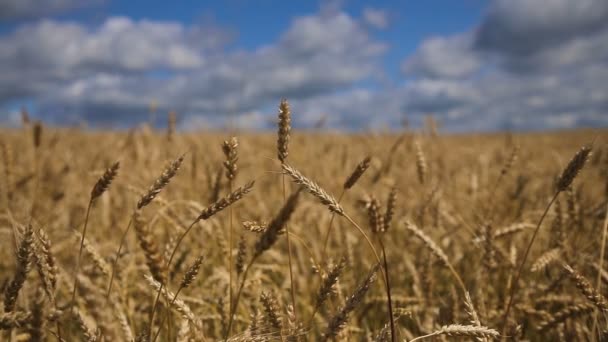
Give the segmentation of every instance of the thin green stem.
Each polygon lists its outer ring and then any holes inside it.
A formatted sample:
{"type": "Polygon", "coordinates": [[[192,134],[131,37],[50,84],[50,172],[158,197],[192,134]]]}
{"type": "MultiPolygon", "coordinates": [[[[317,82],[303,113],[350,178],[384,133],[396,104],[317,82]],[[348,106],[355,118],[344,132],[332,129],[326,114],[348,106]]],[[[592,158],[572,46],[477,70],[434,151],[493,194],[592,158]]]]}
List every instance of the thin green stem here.
{"type": "Polygon", "coordinates": [[[506,337],[506,331],[509,313],[514,301],[515,296],[518,286],[519,280],[523,271],[524,266],[532,246],[543,221],[551,207],[558,197],[561,191],[557,191],[547,206],[540,219],[529,242],[524,254],[521,262],[513,282],[511,286],[511,289],[509,297],[509,301],[505,310],[501,331],[501,337],[502,335],[504,340],[506,337]]]}

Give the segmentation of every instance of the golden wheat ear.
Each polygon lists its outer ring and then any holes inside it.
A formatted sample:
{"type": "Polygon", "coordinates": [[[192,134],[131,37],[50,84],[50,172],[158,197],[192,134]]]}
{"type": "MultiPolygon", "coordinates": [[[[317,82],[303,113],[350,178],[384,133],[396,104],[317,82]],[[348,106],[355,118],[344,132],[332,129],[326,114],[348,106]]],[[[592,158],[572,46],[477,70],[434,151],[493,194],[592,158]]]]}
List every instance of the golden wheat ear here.
{"type": "Polygon", "coordinates": [[[291,127],[291,113],[290,109],[289,104],[286,99],[282,99],[279,106],[279,112],[278,116],[279,120],[278,125],[277,154],[279,160],[283,163],[285,163],[289,154],[289,146],[291,127]]]}
{"type": "Polygon", "coordinates": [[[360,305],[365,295],[375,280],[376,278],[376,274],[380,268],[380,264],[376,264],[364,279],[351,296],[347,298],[346,302],[330,320],[324,334],[323,333],[322,341],[326,341],[335,337],[346,327],[346,323],[351,312],[355,310],[356,307],[360,305]]]}
{"type": "Polygon", "coordinates": [[[120,167],[120,162],[115,162],[111,167],[107,169],[94,186],[91,192],[90,198],[93,200],[101,196],[107,190],[114,179],[117,175],[120,167]]]}
{"type": "Polygon", "coordinates": [[[344,184],[343,183],[343,188],[346,190],[352,188],[369,167],[371,162],[371,157],[367,156],[357,165],[353,171],[346,180],[344,184]]]}
{"type": "Polygon", "coordinates": [[[168,185],[171,180],[177,173],[180,168],[185,157],[185,155],[182,155],[168,165],[161,174],[150,187],[147,191],[140,199],[137,203],[137,210],[141,209],[151,203],[154,198],[161,192],[164,187],[168,185]]]}
{"type": "Polygon", "coordinates": [[[26,226],[17,250],[16,258],[17,264],[13,278],[6,289],[4,295],[4,312],[12,312],[15,308],[17,298],[26,280],[31,264],[31,260],[33,248],[33,228],[29,225],[26,226]]]}
{"type": "Polygon", "coordinates": [[[311,194],[319,199],[321,203],[327,206],[329,210],[339,215],[343,215],[344,211],[342,207],[334,197],[330,195],[318,185],[316,183],[302,175],[299,171],[292,167],[286,164],[282,164],[282,167],[285,173],[290,176],[295,183],[301,185],[308,190],[311,194]]]}
{"type": "Polygon", "coordinates": [[[566,191],[578,174],[582,169],[586,163],[591,153],[592,148],[589,146],[583,146],[572,158],[566,167],[563,171],[558,181],[557,186],[557,190],[560,192],[566,191]]]}

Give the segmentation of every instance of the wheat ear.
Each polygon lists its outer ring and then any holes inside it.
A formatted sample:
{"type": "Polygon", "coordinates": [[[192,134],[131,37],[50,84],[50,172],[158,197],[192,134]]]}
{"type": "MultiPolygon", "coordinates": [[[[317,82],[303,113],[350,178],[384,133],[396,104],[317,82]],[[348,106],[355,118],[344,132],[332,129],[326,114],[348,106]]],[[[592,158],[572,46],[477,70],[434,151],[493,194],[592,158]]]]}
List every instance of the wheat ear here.
{"type": "Polygon", "coordinates": [[[330,320],[321,341],[326,341],[330,339],[335,338],[346,325],[346,322],[350,313],[362,302],[363,298],[376,278],[376,273],[380,267],[380,264],[376,264],[368,274],[363,281],[351,296],[347,299],[345,303],[330,320]]]}
{"type": "Polygon", "coordinates": [[[33,245],[33,229],[29,224],[24,231],[16,254],[17,266],[13,278],[5,290],[4,297],[4,312],[13,312],[17,298],[30,270],[33,245]]]}
{"type": "Polygon", "coordinates": [[[408,342],[413,342],[432,337],[440,335],[444,335],[452,337],[460,337],[483,338],[491,338],[493,339],[499,337],[499,333],[496,330],[481,326],[465,325],[455,324],[444,326],[442,328],[430,334],[424,336],[416,337],[408,342]]]}

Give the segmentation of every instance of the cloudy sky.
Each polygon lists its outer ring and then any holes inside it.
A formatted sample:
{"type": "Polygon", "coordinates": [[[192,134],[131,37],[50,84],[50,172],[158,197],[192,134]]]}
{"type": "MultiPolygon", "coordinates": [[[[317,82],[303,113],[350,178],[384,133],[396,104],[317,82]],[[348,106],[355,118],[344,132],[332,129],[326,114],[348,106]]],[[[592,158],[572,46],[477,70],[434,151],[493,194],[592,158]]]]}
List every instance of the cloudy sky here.
{"type": "Polygon", "coordinates": [[[348,130],[399,127],[404,118],[414,127],[420,126],[425,116],[432,113],[446,131],[529,130],[608,126],[608,0],[544,0],[312,1],[228,0],[224,1],[96,0],[0,0],[0,124],[17,123],[21,106],[25,106],[32,116],[54,124],[84,124],[94,127],[129,127],[151,119],[150,106],[155,102],[157,123],[164,122],[168,110],[176,110],[181,128],[213,128],[231,124],[246,128],[269,128],[273,123],[278,102],[283,96],[291,102],[295,126],[313,127],[322,120],[329,127],[348,130]]]}

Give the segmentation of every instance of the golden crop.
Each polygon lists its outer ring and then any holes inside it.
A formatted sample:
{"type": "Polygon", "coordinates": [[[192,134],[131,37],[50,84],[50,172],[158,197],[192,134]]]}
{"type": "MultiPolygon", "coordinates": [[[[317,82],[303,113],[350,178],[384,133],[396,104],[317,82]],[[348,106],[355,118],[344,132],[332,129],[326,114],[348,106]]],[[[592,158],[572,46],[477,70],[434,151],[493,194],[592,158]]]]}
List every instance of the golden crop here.
{"type": "Polygon", "coordinates": [[[289,106],[282,102],[278,133],[180,133],[174,131],[175,113],[166,133],[144,127],[128,132],[100,132],[26,125],[21,129],[3,130],[0,140],[0,232],[2,240],[0,278],[4,295],[0,323],[0,339],[7,341],[55,341],[59,335],[64,341],[263,341],[408,341],[448,339],[562,341],[608,340],[605,251],[608,197],[608,133],[598,130],[547,133],[443,135],[408,131],[398,134],[348,134],[308,132],[291,128],[289,106]]]}

